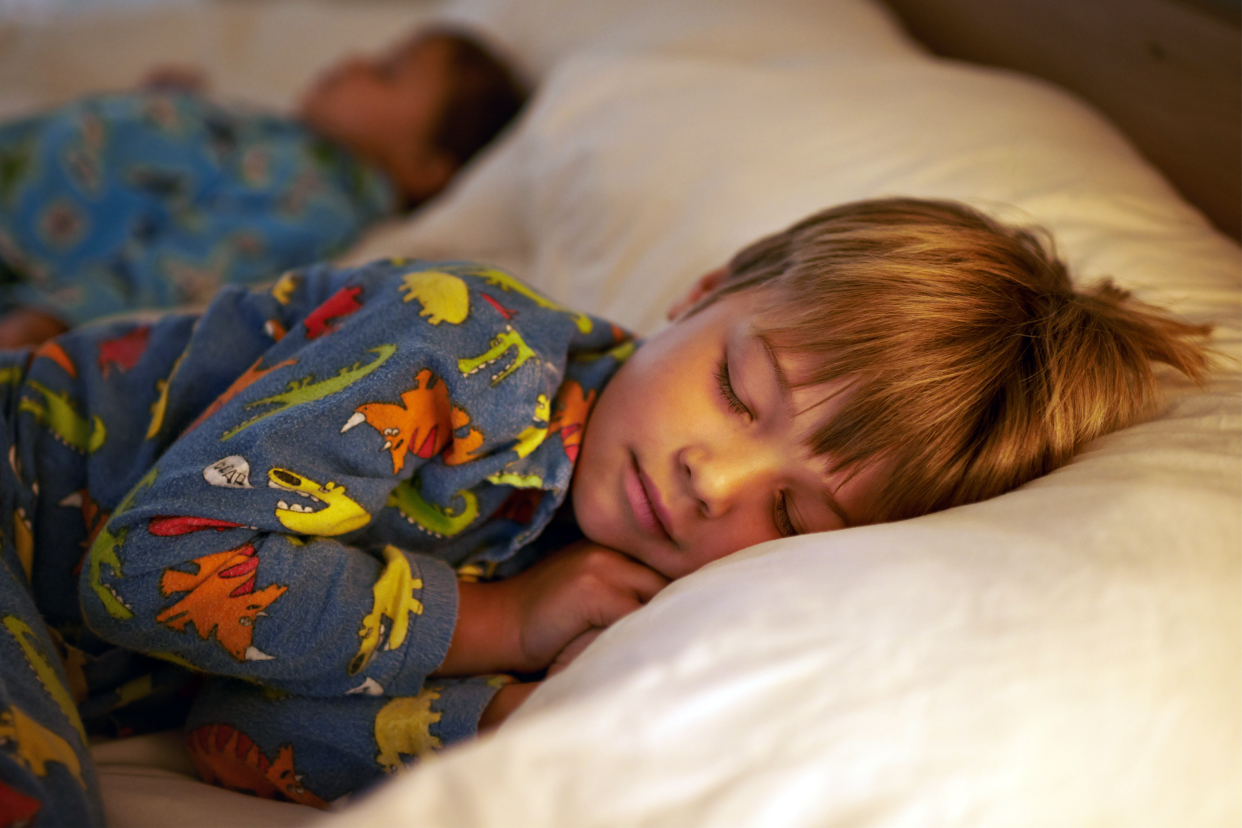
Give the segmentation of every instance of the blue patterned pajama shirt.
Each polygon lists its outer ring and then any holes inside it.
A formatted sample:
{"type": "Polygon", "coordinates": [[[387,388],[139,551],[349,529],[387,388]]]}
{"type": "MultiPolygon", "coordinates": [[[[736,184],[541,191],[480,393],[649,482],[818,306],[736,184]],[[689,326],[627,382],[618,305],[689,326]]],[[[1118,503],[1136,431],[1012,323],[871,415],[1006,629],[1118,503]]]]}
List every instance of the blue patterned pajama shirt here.
{"type": "Polygon", "coordinates": [[[116,733],[184,717],[188,698],[198,693],[186,725],[192,754],[205,778],[230,787],[319,806],[380,780],[421,755],[474,734],[481,711],[508,677],[434,678],[456,625],[457,579],[508,577],[577,531],[560,517],[590,406],[635,343],[626,332],[597,318],[563,309],[501,271],[467,263],[390,261],[346,270],[317,265],[287,273],[268,291],[226,288],[202,315],[169,315],[152,324],[116,323],[85,326],[27,352],[0,355],[2,421],[0,581],[0,819],[34,807],[34,824],[100,824],[99,799],[81,726],[116,733]]]}

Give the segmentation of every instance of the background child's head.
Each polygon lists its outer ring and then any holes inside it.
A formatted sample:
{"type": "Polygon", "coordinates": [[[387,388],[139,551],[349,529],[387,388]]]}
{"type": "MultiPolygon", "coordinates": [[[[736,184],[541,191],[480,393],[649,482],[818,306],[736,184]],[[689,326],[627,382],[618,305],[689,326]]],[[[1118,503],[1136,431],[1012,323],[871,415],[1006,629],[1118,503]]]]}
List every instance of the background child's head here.
{"type": "Polygon", "coordinates": [[[572,490],[575,515],[588,538],[626,552],[674,579],[735,550],[779,536],[910,517],[998,495],[1063,464],[1087,441],[1134,421],[1157,390],[1151,361],[1165,362],[1198,379],[1207,364],[1198,340],[1207,330],[1171,320],[1108,284],[1075,292],[1064,267],[1030,231],[1009,228],[956,203],[893,199],[855,203],[821,212],[744,249],[725,268],[702,279],[674,324],[644,343],[603,390],[585,432],[572,490]]]}
{"type": "Polygon", "coordinates": [[[438,193],[461,167],[500,132],[521,110],[528,94],[511,69],[480,42],[465,33],[447,29],[424,29],[380,57],[351,58],[336,64],[316,79],[303,96],[299,110],[300,117],[313,129],[385,169],[398,187],[410,207],[438,193]]]}

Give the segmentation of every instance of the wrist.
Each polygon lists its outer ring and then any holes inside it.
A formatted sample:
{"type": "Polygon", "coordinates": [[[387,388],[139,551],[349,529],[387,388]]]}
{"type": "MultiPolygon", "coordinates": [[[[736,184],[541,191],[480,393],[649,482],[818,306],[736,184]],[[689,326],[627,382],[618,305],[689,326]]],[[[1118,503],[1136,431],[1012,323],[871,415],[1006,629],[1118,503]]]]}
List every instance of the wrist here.
{"type": "Polygon", "coordinates": [[[445,659],[433,675],[450,676],[471,676],[510,671],[522,669],[518,628],[505,582],[477,583],[458,580],[458,610],[453,634],[445,659]]]}

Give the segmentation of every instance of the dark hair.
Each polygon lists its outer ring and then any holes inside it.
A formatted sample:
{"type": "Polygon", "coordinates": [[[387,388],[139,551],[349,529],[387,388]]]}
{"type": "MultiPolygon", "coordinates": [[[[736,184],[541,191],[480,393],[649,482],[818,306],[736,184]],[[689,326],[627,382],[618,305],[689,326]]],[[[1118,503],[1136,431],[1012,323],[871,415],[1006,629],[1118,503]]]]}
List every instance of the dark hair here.
{"type": "Polygon", "coordinates": [[[811,357],[791,380],[802,387],[846,381],[844,404],[810,436],[809,449],[832,460],[835,468],[861,468],[874,460],[891,466],[872,521],[909,517],[995,496],[1065,464],[1086,442],[1136,421],[1158,392],[1152,362],[1167,363],[1194,380],[1201,380],[1208,365],[1202,342],[1210,327],[1178,321],[1107,282],[1077,289],[1040,231],[1009,227],[959,203],[895,198],[847,204],[820,212],[742,250],[730,261],[726,281],[697,307],[734,292],[756,287],[761,311],[758,329],[781,352],[811,357]]]}
{"type": "Polygon", "coordinates": [[[447,46],[447,60],[448,92],[440,120],[432,136],[432,143],[439,149],[451,155],[459,165],[464,165],[514,119],[527,100],[529,93],[510,67],[471,35],[454,29],[439,28],[427,31],[420,41],[442,43],[447,46]]]}

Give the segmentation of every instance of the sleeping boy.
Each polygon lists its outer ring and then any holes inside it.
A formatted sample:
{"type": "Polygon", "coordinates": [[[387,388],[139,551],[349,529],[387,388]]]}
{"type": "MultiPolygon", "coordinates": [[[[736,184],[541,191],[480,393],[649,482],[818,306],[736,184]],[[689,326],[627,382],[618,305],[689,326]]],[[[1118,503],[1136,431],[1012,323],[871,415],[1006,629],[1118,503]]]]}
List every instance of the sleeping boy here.
{"type": "Polygon", "coordinates": [[[416,206],[444,188],[460,168],[516,116],[527,95],[508,66],[470,34],[446,29],[422,29],[379,57],[344,59],[309,85],[293,117],[216,103],[204,95],[202,78],[188,72],[157,72],[143,90],[88,96],[51,111],[0,126],[0,347],[36,344],[74,325],[120,311],[205,303],[221,284],[254,282],[337,253],[375,220],[416,206]]]}
{"type": "Polygon", "coordinates": [[[1174,321],[1107,284],[1080,292],[1036,237],[951,203],[893,199],[833,207],[740,251],[724,268],[704,276],[673,313],[674,323],[641,345],[605,321],[563,308],[496,269],[458,262],[384,261],[349,270],[317,265],[285,274],[270,291],[226,289],[202,315],[87,327],[4,359],[4,496],[3,603],[0,784],[50,824],[99,822],[97,793],[75,702],[95,725],[121,720],[126,702],[170,681],[152,663],[209,674],[186,724],[192,755],[207,781],[321,807],[507,717],[547,672],[559,669],[605,628],[642,605],[669,582],[744,547],[782,537],[907,518],[995,496],[1064,464],[1083,443],[1134,420],[1155,393],[1152,362],[1166,362],[1194,379],[1204,374],[1203,328],[1174,321]]]}

